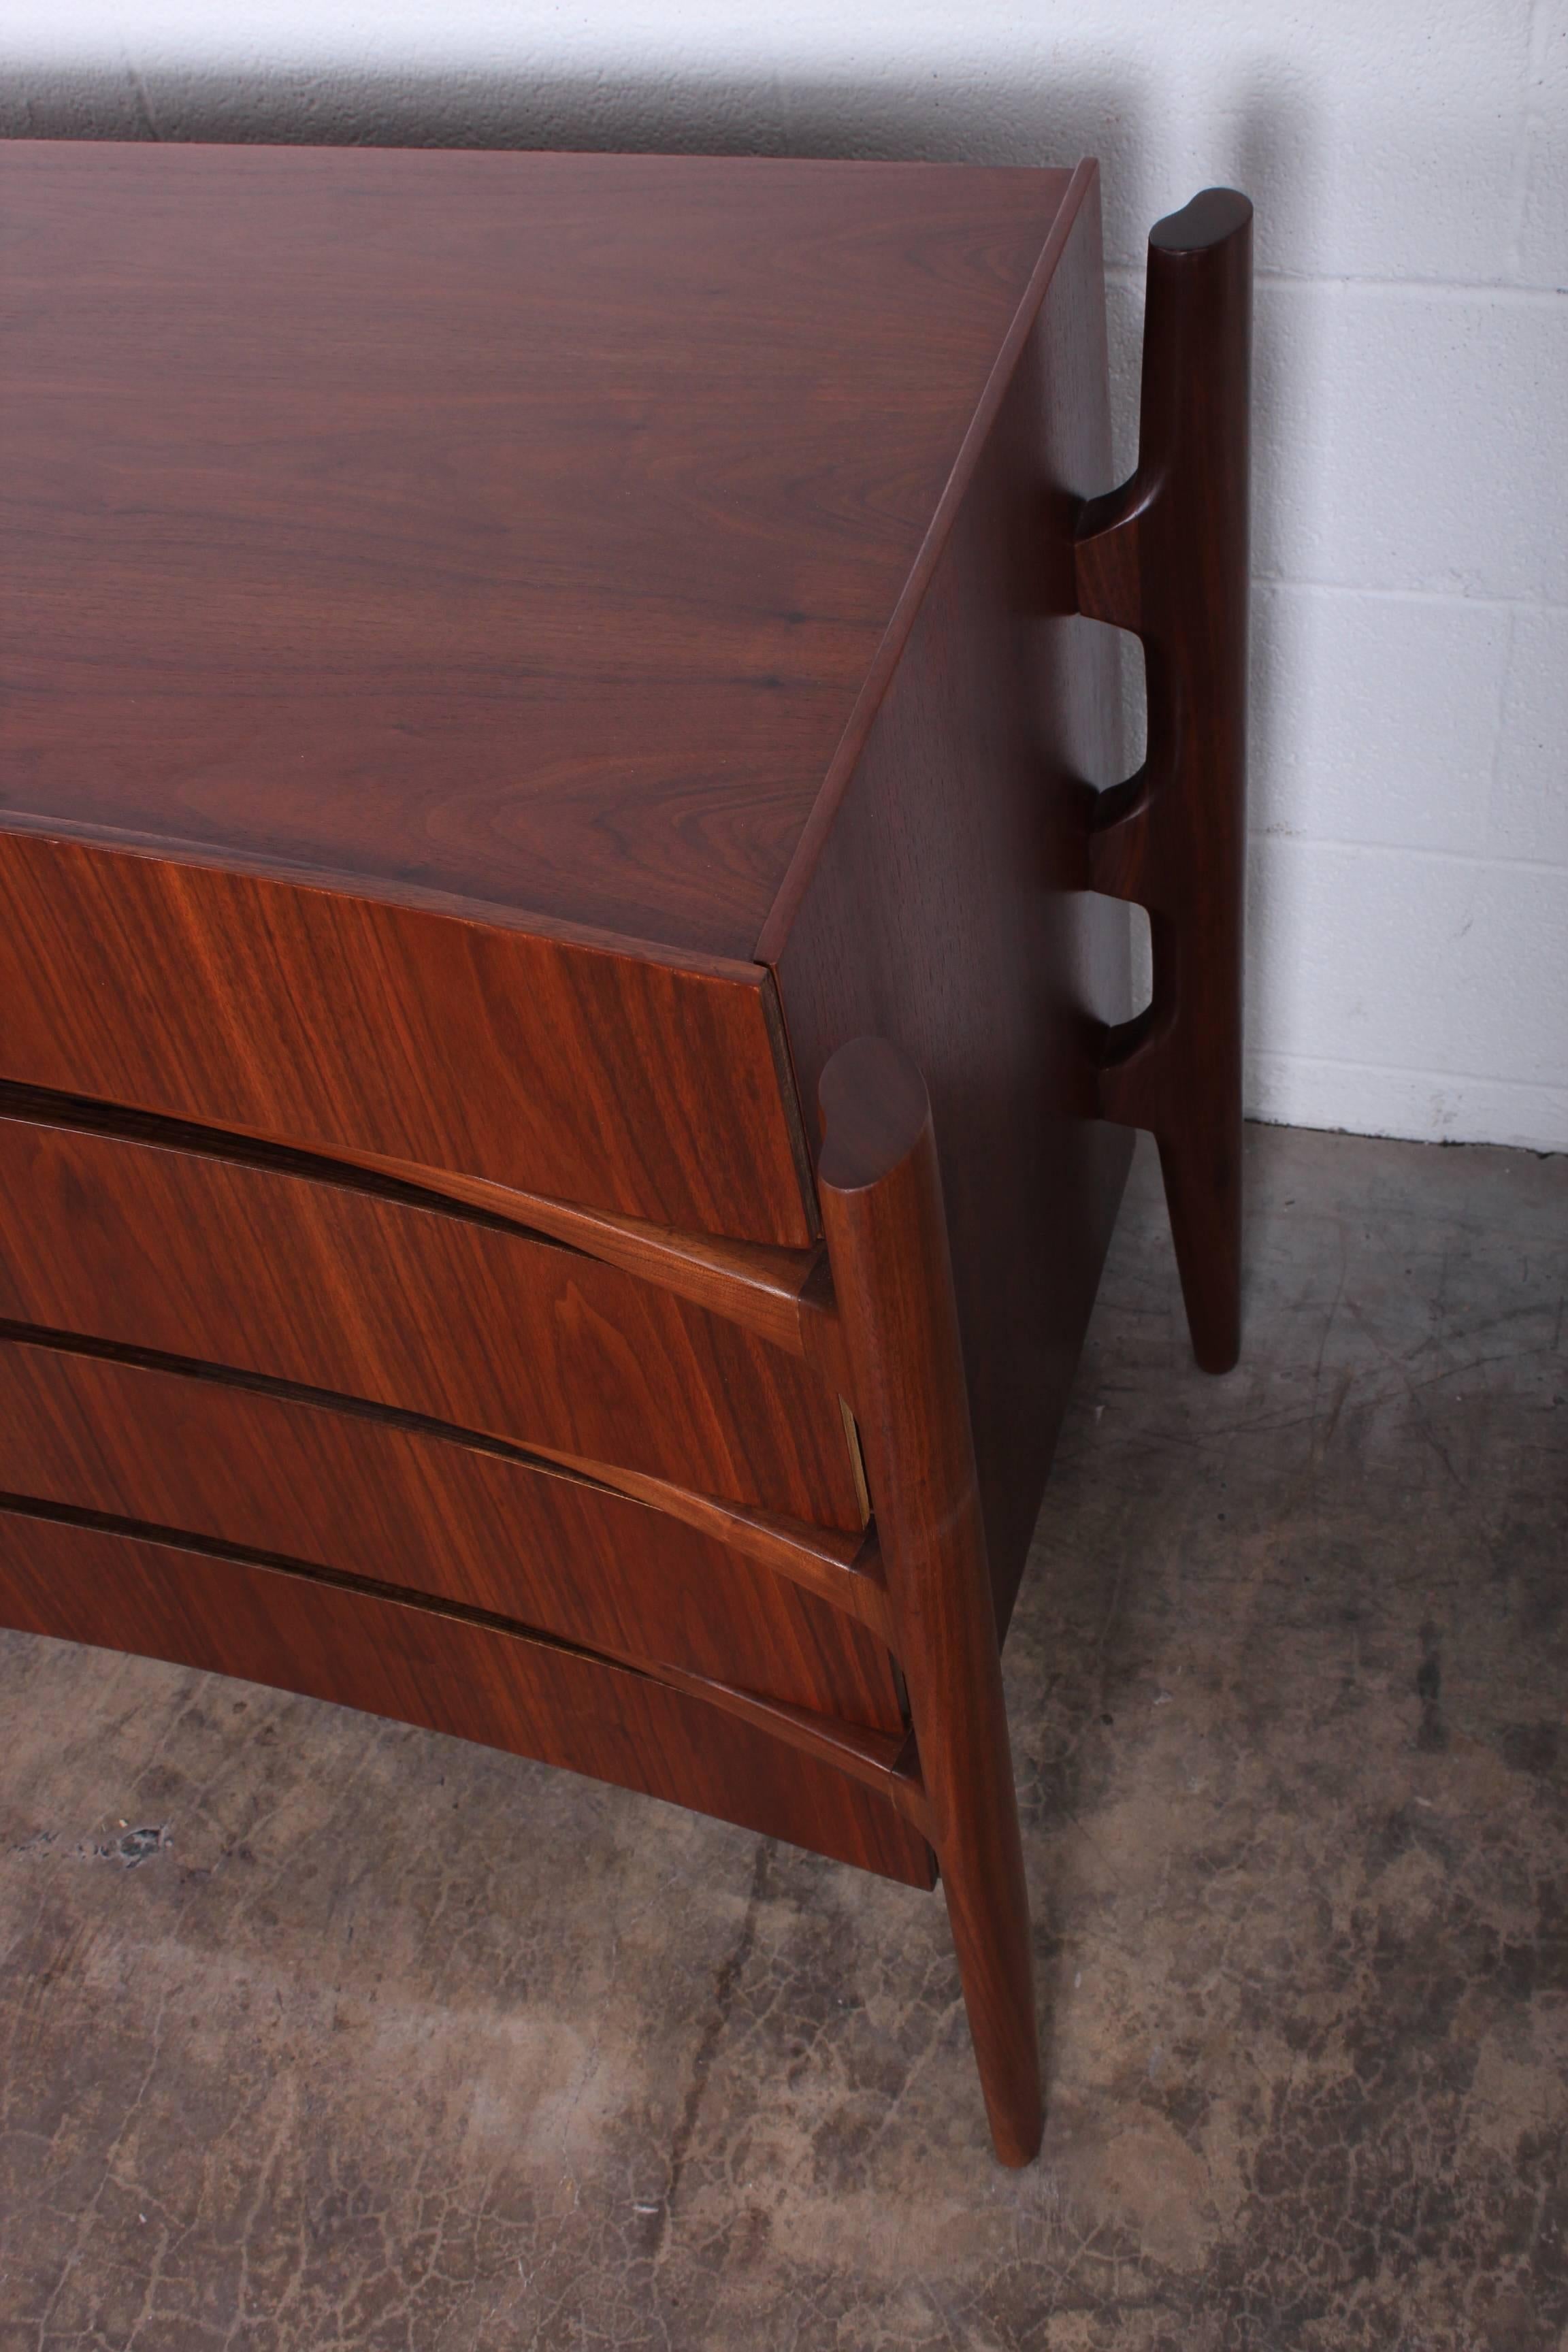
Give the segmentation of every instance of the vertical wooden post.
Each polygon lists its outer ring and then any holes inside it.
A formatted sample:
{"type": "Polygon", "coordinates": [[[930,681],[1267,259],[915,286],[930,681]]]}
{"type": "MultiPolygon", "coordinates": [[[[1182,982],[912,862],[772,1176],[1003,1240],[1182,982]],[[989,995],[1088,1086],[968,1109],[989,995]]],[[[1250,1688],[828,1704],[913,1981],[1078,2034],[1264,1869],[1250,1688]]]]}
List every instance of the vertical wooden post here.
{"type": "Polygon", "coordinates": [[[1043,2113],[1027,1899],[1002,1688],[999,1653],[930,1102],[919,1070],[889,1043],[865,1037],[843,1047],[825,1068],[818,1091],[826,1134],[818,1171],[822,1216],[894,1623],[973,2042],[996,2154],[1008,2166],[1027,2164],[1039,2149],[1043,2113]]]}
{"type": "Polygon", "coordinates": [[[1099,1107],[1104,1118],[1152,1129],[1157,1139],[1194,1355],[1205,1370],[1228,1370],[1239,1353],[1242,1101],[1242,971],[1245,863],[1252,205],[1237,191],[1211,188],[1150,232],[1138,470],[1123,488],[1085,506],[1078,529],[1077,572],[1079,610],[1140,635],[1147,661],[1148,755],[1139,774],[1100,796],[1089,844],[1089,887],[1149,908],[1153,952],[1153,999],[1144,1014],[1107,1033],[1099,1076],[1099,1107]]]}

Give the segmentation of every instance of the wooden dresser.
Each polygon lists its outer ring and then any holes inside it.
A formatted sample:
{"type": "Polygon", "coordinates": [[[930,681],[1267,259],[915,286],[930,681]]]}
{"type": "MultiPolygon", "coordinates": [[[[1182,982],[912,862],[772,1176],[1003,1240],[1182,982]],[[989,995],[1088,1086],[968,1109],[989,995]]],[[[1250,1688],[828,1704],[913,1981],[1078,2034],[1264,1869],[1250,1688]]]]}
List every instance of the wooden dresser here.
{"type": "Polygon", "coordinates": [[[545,1759],[925,1886],[943,1878],[997,2152],[1026,2161],[1041,2129],[1028,1927],[997,1659],[1138,1123],[1159,1133],[1199,1358],[1220,1368],[1236,1353],[1248,207],[1213,191],[1154,232],[1139,475],[1111,494],[1097,173],[627,156],[9,144],[0,173],[0,1623],[237,1674],[545,1759]],[[1146,768],[1118,778],[1113,640],[1106,620],[1144,637],[1151,702],[1146,768]],[[1126,898],[1151,909],[1154,1000],[1130,1020],[1126,898]]]}

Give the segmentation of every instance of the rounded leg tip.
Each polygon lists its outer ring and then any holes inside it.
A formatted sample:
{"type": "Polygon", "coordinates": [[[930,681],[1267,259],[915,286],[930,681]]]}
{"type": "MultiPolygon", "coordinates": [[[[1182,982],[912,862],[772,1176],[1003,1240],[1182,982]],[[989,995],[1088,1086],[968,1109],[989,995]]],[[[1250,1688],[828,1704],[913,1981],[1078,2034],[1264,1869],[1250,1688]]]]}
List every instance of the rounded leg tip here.
{"type": "Polygon", "coordinates": [[[1005,2137],[993,2132],[993,2146],[997,2161],[1005,2168],[1016,2170],[1027,2168],[1038,2156],[1043,2137],[1043,2126],[1029,2138],[1005,2137]]]}
{"type": "Polygon", "coordinates": [[[1207,1374],[1223,1375],[1235,1369],[1240,1358],[1240,1333],[1228,1333],[1218,1338],[1208,1336],[1200,1339],[1195,1333],[1193,1338],[1193,1352],[1199,1368],[1207,1374]]]}
{"type": "Polygon", "coordinates": [[[1037,2159],[1042,2144],[1045,2119],[1043,2099],[1037,2099],[1026,2112],[1002,2116],[988,2105],[987,2114],[996,2161],[1009,2169],[1022,2169],[1037,2159]]]}

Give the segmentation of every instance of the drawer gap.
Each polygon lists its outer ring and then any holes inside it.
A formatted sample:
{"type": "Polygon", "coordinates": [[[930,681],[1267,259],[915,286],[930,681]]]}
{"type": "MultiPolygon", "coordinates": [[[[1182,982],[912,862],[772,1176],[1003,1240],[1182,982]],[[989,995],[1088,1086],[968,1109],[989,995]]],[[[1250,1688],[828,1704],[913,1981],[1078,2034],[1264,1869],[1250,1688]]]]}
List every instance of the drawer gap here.
{"type": "Polygon", "coordinates": [[[923,1832],[928,1826],[923,1788],[909,1763],[907,1734],[879,1731],[789,1705],[659,1661],[619,1655],[577,1643],[490,1611],[363,1576],[352,1575],[233,1541],[224,1542],[181,1529],[0,1489],[0,1512],[66,1525],[193,1553],[219,1561],[267,1570],[320,1587],[396,1603],[428,1617],[447,1619],[532,1643],[563,1656],[579,1658],[670,1687],[749,1722],[786,1745],[826,1763],[888,1796],[923,1832]]]}
{"type": "Polygon", "coordinates": [[[684,1522],[801,1586],[864,1624],[890,1646],[892,1629],[875,1529],[860,1536],[751,1508],[642,1475],[537,1451],[408,1410],[239,1368],[0,1318],[0,1345],[13,1343],[118,1363],[254,1393],[382,1424],[494,1457],[528,1472],[637,1504],[684,1522]]]}
{"type": "Polygon", "coordinates": [[[476,1430],[404,1408],[242,1368],[0,1318],[0,1343],[16,1342],[198,1380],[385,1424],[489,1454],[534,1472],[610,1492],[617,1492],[612,1482],[554,1461],[551,1456],[476,1430]]]}
{"type": "Polygon", "coordinates": [[[118,1104],[0,1080],[0,1115],[37,1124],[94,1133],[132,1143],[198,1156],[342,1188],[523,1238],[576,1258],[591,1255],[522,1221],[443,1192],[345,1160],[226,1129],[189,1122],[118,1104]]]}
{"type": "Polygon", "coordinates": [[[575,1258],[607,1264],[736,1323],[795,1356],[811,1358],[830,1380],[838,1373],[833,1303],[820,1249],[799,1250],[688,1233],[443,1170],[412,1169],[374,1154],[325,1155],[245,1130],[196,1123],[110,1101],[0,1079],[0,1117],[235,1165],[340,1189],[484,1228],[575,1258]]]}

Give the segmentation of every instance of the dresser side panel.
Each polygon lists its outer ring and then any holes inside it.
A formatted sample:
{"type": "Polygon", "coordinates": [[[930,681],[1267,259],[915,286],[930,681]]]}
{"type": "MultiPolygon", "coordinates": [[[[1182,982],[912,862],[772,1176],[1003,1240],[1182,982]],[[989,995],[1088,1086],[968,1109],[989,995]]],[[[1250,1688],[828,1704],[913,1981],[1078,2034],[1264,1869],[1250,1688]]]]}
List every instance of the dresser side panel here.
{"type": "Polygon", "coordinates": [[[1111,633],[1074,615],[1072,536],[1078,502],[1110,482],[1102,278],[1097,202],[1091,194],[1080,212],[778,961],[783,1004],[803,1099],[812,1104],[822,1068],[840,1045],[866,1032],[890,1038],[917,1059],[933,1103],[998,1616],[1009,1617],[1126,1172],[1131,1138],[1082,1116],[1087,1026],[1127,1012],[1130,954],[1126,911],[1080,889],[1083,789],[1117,781],[1121,739],[1111,633]]]}

